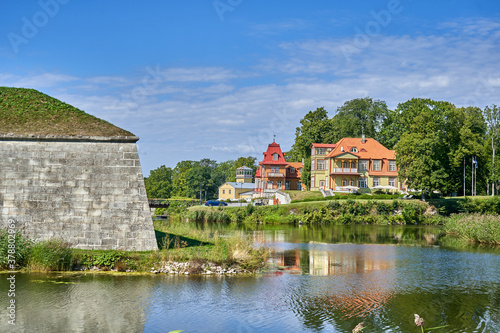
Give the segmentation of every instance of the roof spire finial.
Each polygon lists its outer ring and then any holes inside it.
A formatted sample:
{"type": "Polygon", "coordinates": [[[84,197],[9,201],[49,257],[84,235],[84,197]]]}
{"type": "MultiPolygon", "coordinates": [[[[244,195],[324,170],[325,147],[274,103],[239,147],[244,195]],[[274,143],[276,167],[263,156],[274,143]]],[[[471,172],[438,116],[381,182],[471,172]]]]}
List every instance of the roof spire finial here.
{"type": "Polygon", "coordinates": [[[276,134],[273,134],[273,143],[275,143],[276,134]]]}

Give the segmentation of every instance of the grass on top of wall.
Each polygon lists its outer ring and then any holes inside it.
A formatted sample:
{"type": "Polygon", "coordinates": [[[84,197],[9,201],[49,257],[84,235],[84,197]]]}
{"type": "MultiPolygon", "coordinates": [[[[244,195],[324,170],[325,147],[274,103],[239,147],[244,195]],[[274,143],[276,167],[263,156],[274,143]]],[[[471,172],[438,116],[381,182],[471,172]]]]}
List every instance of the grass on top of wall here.
{"type": "Polygon", "coordinates": [[[33,89],[5,87],[0,87],[0,133],[5,134],[11,133],[17,135],[63,135],[74,136],[78,135],[91,136],[133,136],[133,134],[127,131],[115,126],[104,120],[100,119],[61,101],[33,89]]]}

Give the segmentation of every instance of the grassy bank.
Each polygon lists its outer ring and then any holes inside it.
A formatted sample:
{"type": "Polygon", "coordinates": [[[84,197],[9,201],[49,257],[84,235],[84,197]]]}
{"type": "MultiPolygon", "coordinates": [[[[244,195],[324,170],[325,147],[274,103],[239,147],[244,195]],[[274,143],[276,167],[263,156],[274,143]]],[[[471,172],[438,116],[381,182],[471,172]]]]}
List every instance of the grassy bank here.
{"type": "Polygon", "coordinates": [[[477,213],[473,214],[459,214],[450,216],[446,221],[444,227],[447,234],[469,241],[488,244],[500,245],[500,216],[496,215],[487,215],[477,213]]]}
{"type": "Polygon", "coordinates": [[[250,238],[241,234],[236,234],[230,237],[220,237],[219,235],[190,229],[186,225],[173,223],[166,224],[156,221],[155,226],[155,232],[160,250],[139,252],[112,250],[84,250],[72,249],[69,243],[59,240],[55,240],[36,242],[31,241],[19,233],[15,234],[15,242],[9,242],[15,245],[15,250],[9,246],[8,231],[4,229],[0,230],[0,270],[45,271],[76,271],[85,270],[131,272],[148,272],[164,266],[166,262],[189,262],[198,267],[201,263],[208,263],[222,267],[235,267],[247,271],[255,271],[264,266],[266,261],[267,251],[262,248],[256,248],[250,238]],[[16,256],[14,261],[8,261],[14,259],[9,254],[16,256]]]}
{"type": "Polygon", "coordinates": [[[338,200],[294,203],[287,205],[265,206],[227,207],[222,208],[192,207],[176,217],[193,221],[214,222],[225,222],[279,224],[288,223],[327,224],[386,224],[390,223],[399,224],[436,224],[441,221],[430,213],[428,204],[418,201],[388,200],[338,200]]]}
{"type": "Polygon", "coordinates": [[[500,197],[482,197],[478,198],[450,198],[432,199],[424,202],[419,200],[379,200],[349,199],[310,202],[306,200],[288,205],[232,207],[204,207],[196,206],[174,214],[175,219],[203,222],[283,224],[287,223],[352,225],[357,224],[439,224],[444,225],[447,234],[466,241],[487,244],[500,244],[500,197]]]}

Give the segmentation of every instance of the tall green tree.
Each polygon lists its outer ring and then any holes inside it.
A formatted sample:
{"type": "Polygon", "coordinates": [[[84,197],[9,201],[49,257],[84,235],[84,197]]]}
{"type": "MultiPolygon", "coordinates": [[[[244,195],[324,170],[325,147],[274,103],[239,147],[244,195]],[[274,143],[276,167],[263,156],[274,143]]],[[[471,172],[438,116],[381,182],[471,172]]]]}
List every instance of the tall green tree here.
{"type": "Polygon", "coordinates": [[[394,122],[392,123],[393,135],[400,139],[395,145],[400,177],[408,180],[410,187],[428,192],[437,190],[445,194],[463,192],[464,180],[464,161],[471,161],[473,157],[482,162],[484,154],[484,147],[485,123],[480,109],[472,107],[464,108],[456,108],[452,103],[441,101],[435,101],[428,99],[415,98],[400,104],[394,112],[394,122]]]}
{"type": "Polygon", "coordinates": [[[311,181],[311,157],[308,157],[304,159],[304,166],[301,173],[301,181],[303,185],[307,189],[311,188],[310,187],[311,181]]]}
{"type": "Polygon", "coordinates": [[[216,172],[217,163],[213,160],[207,159],[203,159],[198,162],[195,162],[192,168],[187,171],[185,176],[191,195],[192,196],[200,198],[200,192],[203,199],[206,190],[207,195],[207,199],[215,197],[218,195],[218,188],[225,180],[224,175],[216,172]]]}
{"type": "Polygon", "coordinates": [[[295,142],[290,152],[288,153],[291,158],[293,156],[295,161],[300,161],[304,158],[310,157],[311,154],[310,147],[312,143],[327,143],[331,138],[331,134],[333,130],[332,123],[328,116],[327,112],[322,106],[314,111],[310,111],[300,120],[301,126],[296,128],[295,142]]]}
{"type": "Polygon", "coordinates": [[[452,171],[452,176],[459,189],[456,191],[466,195],[463,191],[464,183],[464,168],[465,170],[465,187],[471,190],[471,164],[472,158],[476,159],[481,167],[477,169],[478,178],[477,181],[478,185],[477,188],[483,190],[487,185],[487,174],[485,148],[486,125],[482,110],[476,107],[455,108],[453,120],[448,122],[449,133],[456,133],[456,137],[450,141],[450,156],[452,171]]]}
{"type": "Polygon", "coordinates": [[[170,198],[173,189],[172,184],[172,169],[163,165],[158,168],[151,171],[149,176],[145,180],[145,186],[148,198],[170,198]]]}
{"type": "Polygon", "coordinates": [[[488,128],[488,134],[490,138],[491,142],[492,157],[491,160],[491,183],[492,181],[491,193],[492,197],[495,193],[495,185],[498,181],[498,173],[495,174],[495,161],[496,149],[498,144],[498,140],[500,129],[500,109],[495,105],[485,107],[484,114],[487,122],[488,128]]]}
{"type": "Polygon", "coordinates": [[[230,181],[232,182],[236,181],[236,169],[241,167],[244,166],[248,167],[252,169],[252,173],[254,176],[257,169],[257,167],[256,162],[257,158],[250,156],[246,157],[239,157],[236,161],[232,161],[234,162],[229,170],[229,174],[227,178],[226,177],[226,181],[230,181]]]}
{"type": "Polygon", "coordinates": [[[399,123],[403,132],[396,146],[396,158],[399,169],[400,178],[407,179],[409,186],[430,193],[435,190],[446,192],[450,190],[448,179],[450,175],[450,146],[447,140],[449,135],[446,121],[448,117],[452,116],[454,106],[447,102],[438,102],[427,99],[413,99],[399,105],[396,111],[400,116],[399,123]]]}
{"type": "Polygon", "coordinates": [[[185,197],[190,197],[194,198],[194,190],[191,188],[186,179],[186,173],[197,163],[194,161],[187,160],[178,162],[176,166],[173,170],[173,175],[172,179],[173,185],[173,189],[172,193],[174,196],[185,197]]]}
{"type": "Polygon", "coordinates": [[[368,137],[381,141],[381,137],[379,133],[383,123],[389,115],[389,111],[385,102],[367,97],[354,99],[346,102],[342,106],[337,108],[337,113],[332,119],[333,131],[330,136],[330,143],[334,143],[345,137],[361,137],[363,133],[368,137]]]}

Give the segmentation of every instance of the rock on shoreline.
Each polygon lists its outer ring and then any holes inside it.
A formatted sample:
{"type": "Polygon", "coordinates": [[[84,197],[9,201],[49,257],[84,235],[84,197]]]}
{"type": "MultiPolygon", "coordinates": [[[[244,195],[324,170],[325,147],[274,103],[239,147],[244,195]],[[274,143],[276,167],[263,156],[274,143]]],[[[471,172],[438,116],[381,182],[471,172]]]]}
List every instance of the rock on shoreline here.
{"type": "Polygon", "coordinates": [[[187,275],[191,274],[212,275],[238,274],[243,273],[250,273],[249,271],[245,270],[240,267],[236,266],[226,267],[212,263],[186,262],[175,262],[169,261],[160,263],[160,268],[152,267],[153,268],[149,271],[156,274],[161,273],[168,274],[187,275]]]}

